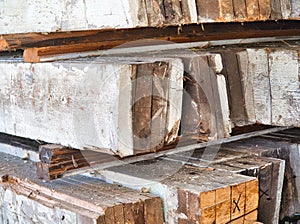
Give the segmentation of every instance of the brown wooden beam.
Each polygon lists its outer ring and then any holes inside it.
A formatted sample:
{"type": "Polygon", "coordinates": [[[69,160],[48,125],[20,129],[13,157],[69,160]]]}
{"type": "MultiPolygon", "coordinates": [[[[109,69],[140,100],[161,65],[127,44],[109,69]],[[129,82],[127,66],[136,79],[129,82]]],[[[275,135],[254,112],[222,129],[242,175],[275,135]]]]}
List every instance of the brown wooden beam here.
{"type": "Polygon", "coordinates": [[[300,21],[294,20],[289,21],[274,21],[258,22],[236,23],[213,23],[197,25],[197,24],[179,26],[170,26],[162,28],[156,28],[152,27],[129,29],[115,29],[88,31],[60,32],[43,34],[39,33],[18,34],[4,35],[0,36],[0,51],[11,51],[19,49],[49,47],[49,48],[39,50],[39,55],[76,52],[85,50],[106,49],[114,47],[132,41],[144,39],[154,39],[167,40],[179,43],[201,41],[228,39],[261,37],[276,36],[293,36],[300,35],[300,21]]]}

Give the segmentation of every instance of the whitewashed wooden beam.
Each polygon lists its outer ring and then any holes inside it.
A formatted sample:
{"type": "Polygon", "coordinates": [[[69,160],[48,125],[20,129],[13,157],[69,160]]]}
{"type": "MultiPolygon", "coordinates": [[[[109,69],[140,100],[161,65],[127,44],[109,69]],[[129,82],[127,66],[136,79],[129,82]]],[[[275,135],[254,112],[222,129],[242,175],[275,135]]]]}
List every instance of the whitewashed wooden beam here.
{"type": "Polygon", "coordinates": [[[272,124],[275,125],[300,126],[300,90],[299,86],[300,82],[299,77],[298,51],[290,49],[278,49],[280,50],[271,51],[269,54],[269,72],[270,82],[272,110],[272,124]]]}
{"type": "MultiPolygon", "coordinates": [[[[122,156],[135,155],[133,138],[134,134],[132,116],[132,91],[134,91],[134,84],[133,79],[135,68],[141,65],[155,63],[156,59],[150,59],[138,62],[133,60],[118,61],[118,57],[109,59],[85,59],[74,61],[64,61],[49,63],[42,63],[34,64],[18,62],[13,60],[0,63],[1,78],[0,83],[0,102],[1,108],[0,131],[14,135],[33,139],[37,139],[52,143],[56,143],[81,149],[88,148],[112,150],[122,156]]],[[[172,83],[172,90],[163,90],[169,92],[167,100],[172,102],[174,108],[165,108],[168,115],[167,119],[168,131],[162,131],[170,137],[169,142],[177,137],[181,115],[183,66],[179,59],[170,59],[164,61],[168,66],[167,73],[172,83]]],[[[151,130],[155,132],[160,130],[151,130]]]]}
{"type": "Polygon", "coordinates": [[[194,23],[223,22],[261,21],[268,20],[271,14],[271,19],[300,19],[299,13],[297,11],[299,2],[287,0],[249,1],[236,0],[232,1],[226,0],[172,0],[104,0],[100,1],[92,0],[79,1],[63,0],[50,0],[46,2],[35,0],[29,4],[24,0],[5,0],[0,2],[0,34],[26,33],[35,32],[47,33],[49,32],[106,29],[118,29],[143,27],[147,26],[160,27],[171,25],[178,25],[194,23]]]}

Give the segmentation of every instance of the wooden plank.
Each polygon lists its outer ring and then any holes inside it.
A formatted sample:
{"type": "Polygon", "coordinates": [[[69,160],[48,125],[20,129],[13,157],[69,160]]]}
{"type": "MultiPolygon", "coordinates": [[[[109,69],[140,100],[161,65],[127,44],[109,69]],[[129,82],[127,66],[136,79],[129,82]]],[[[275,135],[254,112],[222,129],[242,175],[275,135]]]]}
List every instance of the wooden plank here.
{"type": "Polygon", "coordinates": [[[291,1],[289,0],[281,0],[280,3],[281,3],[282,17],[283,19],[287,19],[290,18],[291,12],[291,1]]]}
{"type": "Polygon", "coordinates": [[[89,167],[99,163],[112,161],[116,159],[116,157],[105,153],[101,153],[87,150],[83,151],[78,150],[59,145],[53,145],[49,144],[40,146],[39,154],[40,162],[37,163],[37,174],[38,178],[46,180],[50,180],[55,179],[62,177],[65,172],[76,169],[85,167],[89,167]]]}
{"type": "Polygon", "coordinates": [[[144,65],[138,65],[136,71],[135,77],[136,81],[135,81],[134,95],[132,105],[133,103],[133,125],[132,123],[133,129],[133,142],[135,146],[135,151],[149,151],[151,147],[151,135],[152,131],[151,128],[151,124],[152,92],[152,81],[154,65],[150,64],[146,64],[144,65]]]}
{"type": "Polygon", "coordinates": [[[164,0],[163,3],[165,11],[165,16],[167,24],[181,24],[179,23],[183,22],[182,20],[182,14],[181,1],[179,0],[164,0]]]}
{"type": "Polygon", "coordinates": [[[92,1],[84,2],[73,2],[69,4],[65,2],[53,1],[47,5],[44,5],[37,1],[33,1],[31,5],[27,5],[26,1],[20,1],[18,5],[12,8],[12,3],[6,2],[1,2],[2,14],[6,17],[3,21],[1,29],[3,33],[14,33],[37,32],[45,32],[79,30],[85,30],[90,29],[126,27],[145,26],[145,20],[138,16],[136,12],[140,9],[139,1],[125,1],[121,2],[113,0],[114,1],[105,1],[101,3],[92,1]],[[33,18],[29,18],[26,13],[28,13],[35,16],[33,18]],[[23,21],[22,26],[17,22],[21,20],[23,21]],[[113,9],[110,5],[114,5],[113,9]],[[108,10],[110,13],[106,14],[108,10]]]}
{"type": "Polygon", "coordinates": [[[148,0],[150,1],[145,1],[147,14],[148,20],[148,25],[151,26],[162,26],[165,22],[165,11],[164,7],[163,0],[148,0]]]}
{"type": "MultiPolygon", "coordinates": [[[[260,181],[265,184],[261,185],[260,197],[260,201],[269,206],[275,208],[272,218],[270,217],[271,213],[262,208],[262,212],[259,213],[259,219],[266,216],[266,220],[276,220],[273,222],[278,222],[278,220],[282,220],[285,216],[292,217],[295,212],[299,209],[299,199],[292,195],[296,195],[300,185],[296,181],[297,179],[294,174],[297,168],[298,158],[299,158],[298,147],[299,138],[289,136],[288,132],[281,132],[281,137],[273,135],[266,135],[263,137],[250,139],[246,141],[240,141],[235,143],[231,143],[232,147],[232,150],[237,149],[239,152],[244,151],[260,156],[279,158],[285,161],[285,170],[284,166],[274,162],[272,166],[269,166],[262,169],[260,181]],[[275,192],[280,192],[283,188],[282,196],[279,195],[275,192]],[[283,183],[283,173],[285,181],[283,183]],[[281,197],[281,206],[279,206],[281,197]],[[280,207],[280,213],[278,212],[280,207]]],[[[294,135],[299,137],[299,133],[293,131],[294,135]]],[[[267,223],[271,223],[274,221],[264,221],[267,223]]]]}
{"type": "MultiPolygon", "coordinates": [[[[210,23],[203,25],[204,29],[201,29],[200,25],[193,24],[187,25],[179,32],[177,27],[172,26],[161,28],[157,28],[149,27],[133,29],[122,29],[112,30],[114,29],[64,32],[40,33],[10,34],[3,34],[0,38],[0,51],[12,51],[16,49],[49,47],[47,48],[43,48],[39,51],[45,54],[46,50],[53,53],[59,49],[62,49],[67,52],[77,48],[82,51],[94,46],[97,49],[106,49],[121,45],[139,39],[157,39],[168,40],[179,43],[182,42],[190,42],[210,40],[245,38],[280,36],[292,36],[299,35],[299,29],[297,29],[299,21],[268,21],[264,22],[251,22],[242,25],[239,23],[210,23]],[[202,35],[197,34],[200,30],[202,35]]],[[[193,5],[193,9],[197,10],[193,5]]]]}
{"type": "MultiPolygon", "coordinates": [[[[19,62],[16,58],[9,63],[1,62],[0,67],[6,71],[1,77],[0,86],[5,87],[6,91],[1,92],[1,99],[3,99],[0,126],[1,131],[15,135],[42,140],[51,143],[55,143],[82,149],[89,148],[95,150],[99,149],[113,152],[123,156],[133,155],[134,151],[132,123],[132,91],[133,87],[131,79],[135,72],[135,66],[144,64],[149,65],[159,61],[148,59],[144,62],[131,59],[101,58],[94,58],[94,61],[83,59],[79,59],[75,61],[64,61],[51,63],[31,64],[19,62]],[[15,116],[15,114],[22,114],[22,116],[15,116]],[[22,84],[22,89],[17,87],[22,84]],[[17,103],[12,103],[13,98],[17,103]]],[[[163,131],[167,136],[166,142],[171,143],[177,138],[181,113],[183,81],[183,66],[179,59],[167,59],[160,62],[171,64],[168,69],[170,80],[168,99],[172,105],[168,108],[167,117],[167,132],[163,131]]],[[[151,107],[148,114],[151,115],[151,107]]]]}
{"type": "Polygon", "coordinates": [[[291,0],[291,13],[290,18],[299,18],[300,16],[300,12],[299,14],[300,10],[300,3],[296,0],[291,0]]]}
{"type": "MultiPolygon", "coordinates": [[[[244,208],[244,214],[247,214],[258,208],[259,212],[259,220],[265,223],[275,223],[279,221],[279,213],[281,201],[281,194],[283,185],[284,171],[285,164],[283,160],[268,158],[264,158],[248,156],[254,149],[261,150],[259,142],[253,140],[250,144],[249,140],[245,140],[240,143],[230,143],[222,145],[216,155],[212,152],[212,156],[208,156],[207,149],[202,149],[188,153],[171,155],[167,157],[172,159],[174,161],[185,162],[191,165],[203,167],[209,166],[211,169],[220,170],[224,170],[249,176],[258,177],[259,180],[254,180],[245,184],[245,195],[241,194],[241,198],[244,197],[247,202],[244,208]],[[205,160],[206,157],[213,158],[210,160],[205,160]]],[[[228,200],[224,200],[224,202],[219,205],[226,209],[226,205],[230,212],[230,205],[228,208],[228,200]]],[[[226,194],[224,190],[220,192],[221,196],[226,194]]],[[[237,205],[241,211],[242,211],[238,204],[233,206],[237,209],[237,205]]],[[[222,214],[224,215],[225,210],[221,210],[222,214]]]]}
{"type": "Polygon", "coordinates": [[[229,112],[227,95],[226,90],[226,85],[224,77],[220,74],[222,70],[222,60],[219,54],[208,53],[199,51],[194,52],[189,50],[185,50],[181,51],[177,50],[159,51],[144,53],[138,53],[143,57],[147,56],[158,57],[170,57],[179,58],[183,61],[185,74],[183,98],[182,116],[181,123],[181,134],[184,136],[193,135],[197,138],[200,134],[200,140],[212,140],[216,138],[221,138],[229,136],[231,129],[229,118],[229,112]]]}
{"type": "Polygon", "coordinates": [[[270,0],[271,6],[271,16],[270,18],[275,20],[278,19],[282,19],[282,13],[281,4],[281,0],[280,1],[274,0],[270,0]]]}
{"type": "MultiPolygon", "coordinates": [[[[79,224],[83,222],[86,223],[104,223],[117,223],[115,217],[119,214],[117,209],[127,206],[134,213],[135,217],[143,217],[146,223],[163,223],[161,200],[149,194],[139,192],[111,184],[107,184],[101,181],[95,179],[82,176],[78,176],[61,180],[57,180],[50,182],[44,182],[34,178],[34,164],[30,162],[25,164],[22,160],[12,156],[1,154],[0,164],[1,170],[1,180],[0,184],[1,198],[1,220],[8,220],[12,222],[17,220],[26,222],[30,220],[36,220],[37,222],[50,223],[61,221],[79,224]],[[155,222],[152,222],[152,217],[144,213],[144,209],[137,210],[135,206],[140,204],[142,209],[150,207],[155,209],[155,222]],[[29,216],[21,215],[22,211],[29,216]],[[111,192],[119,192],[113,196],[111,192]],[[17,199],[12,201],[11,198],[17,199]]],[[[118,219],[123,218],[118,215],[118,219]]],[[[142,222],[133,222],[137,224],[142,222]]]]}
{"type": "Polygon", "coordinates": [[[155,149],[161,149],[164,144],[164,139],[166,132],[166,127],[168,103],[168,89],[169,83],[168,78],[169,80],[168,73],[168,64],[162,62],[161,65],[154,68],[152,79],[153,79],[152,90],[152,97],[151,120],[151,142],[150,146],[151,150],[157,151],[155,149]]]}
{"type": "Polygon", "coordinates": [[[188,23],[197,23],[197,13],[196,2],[193,0],[181,0],[181,7],[182,11],[183,21],[185,24],[188,23]]]}
{"type": "MultiPolygon", "coordinates": [[[[253,77],[254,73],[251,72],[249,64],[249,59],[248,55],[246,51],[240,51],[236,53],[239,66],[240,74],[242,89],[244,97],[245,105],[244,104],[246,117],[247,118],[246,123],[248,124],[252,124],[256,123],[255,109],[254,102],[254,93],[253,88],[254,90],[253,77]]],[[[263,96],[265,95],[267,94],[263,94],[263,96]]]]}

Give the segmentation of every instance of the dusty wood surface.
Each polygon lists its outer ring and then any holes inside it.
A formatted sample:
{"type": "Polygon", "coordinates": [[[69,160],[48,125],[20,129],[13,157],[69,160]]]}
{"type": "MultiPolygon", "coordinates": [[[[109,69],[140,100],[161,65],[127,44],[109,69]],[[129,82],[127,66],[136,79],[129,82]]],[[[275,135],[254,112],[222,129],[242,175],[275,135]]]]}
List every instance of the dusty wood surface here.
{"type": "Polygon", "coordinates": [[[178,33],[178,27],[171,26],[162,29],[149,27],[136,29],[110,30],[95,30],[71,32],[38,33],[20,34],[13,34],[1,35],[0,42],[0,51],[11,51],[17,49],[31,48],[26,50],[26,60],[34,61],[36,62],[46,55],[58,54],[101,49],[108,49],[139,39],[155,39],[168,40],[174,42],[190,42],[212,40],[230,39],[237,38],[248,38],[272,36],[292,36],[299,35],[299,21],[279,21],[277,22],[259,23],[261,22],[243,24],[237,23],[229,23],[225,24],[221,23],[200,25],[184,25],[178,33]]]}
{"type": "Polygon", "coordinates": [[[253,205],[254,210],[257,209],[258,194],[257,179],[224,171],[219,171],[184,165],[182,163],[168,160],[151,160],[133,164],[129,164],[117,167],[113,167],[104,171],[99,171],[98,177],[106,179],[109,182],[115,182],[137,189],[147,189],[154,194],[159,195],[163,198],[166,220],[169,223],[189,223],[193,222],[206,223],[212,223],[218,220],[222,223],[241,217],[245,215],[245,205],[249,203],[253,205]],[[257,196],[250,198],[250,194],[257,196]]]}
{"type": "MultiPolygon", "coordinates": [[[[136,68],[143,65],[152,64],[156,70],[165,64],[169,65],[167,71],[170,90],[163,89],[168,93],[166,100],[172,106],[162,108],[167,111],[167,128],[159,127],[166,138],[165,142],[170,143],[177,138],[181,113],[183,81],[183,65],[179,59],[164,59],[160,65],[159,60],[148,59],[144,62],[133,59],[128,60],[119,58],[112,58],[108,59],[94,58],[93,61],[87,59],[49,63],[33,64],[23,63],[15,59],[4,59],[0,65],[6,72],[1,77],[1,96],[3,109],[1,113],[0,130],[4,132],[28,138],[41,140],[81,149],[87,148],[111,150],[122,156],[135,155],[133,137],[134,133],[132,115],[132,103],[136,103],[132,97],[132,92],[134,87],[132,79],[136,68]]],[[[143,151],[149,151],[151,147],[146,147],[143,151]]],[[[147,100],[152,95],[140,100],[147,100]]],[[[136,135],[141,140],[145,137],[136,135]]],[[[136,88],[142,89],[145,87],[141,86],[136,88]]],[[[152,70],[149,75],[154,75],[152,70]]],[[[143,130],[144,126],[139,128],[143,130]]]]}
{"type": "Polygon", "coordinates": [[[230,112],[230,117],[234,126],[243,126],[257,123],[266,125],[293,126],[299,126],[299,99],[300,94],[299,83],[299,51],[297,42],[291,44],[285,43],[277,43],[256,45],[258,46],[250,47],[239,45],[234,47],[229,46],[225,49],[214,50],[222,54],[224,70],[222,72],[226,78],[230,112]]]}
{"type": "Polygon", "coordinates": [[[3,16],[1,19],[1,34],[19,33],[42,32],[72,31],[79,30],[113,29],[132,28],[149,26],[152,27],[160,27],[174,25],[181,25],[189,23],[226,22],[263,21],[271,18],[272,20],[289,19],[299,19],[299,14],[293,13],[298,6],[297,1],[287,0],[275,0],[267,1],[263,3],[254,1],[252,3],[239,0],[235,0],[231,3],[223,0],[205,1],[199,1],[184,0],[184,1],[156,0],[142,1],[144,0],[123,1],[121,2],[116,0],[110,1],[106,0],[100,3],[92,1],[80,2],[73,2],[53,0],[47,4],[34,0],[31,5],[27,5],[25,1],[19,1],[17,5],[7,1],[1,2],[0,8],[3,16]],[[261,12],[261,16],[258,16],[258,12],[261,12]],[[34,15],[32,18],[27,15],[34,15]],[[18,23],[22,20],[22,24],[18,23]]]}
{"type": "MultiPolygon", "coordinates": [[[[299,129],[292,129],[288,131],[283,131],[275,134],[269,135],[265,135],[262,137],[257,137],[252,139],[244,140],[239,141],[235,143],[230,143],[232,150],[236,150],[238,148],[238,152],[246,152],[260,156],[264,156],[277,158],[285,160],[285,167],[283,187],[281,204],[280,211],[280,221],[286,216],[291,217],[298,211],[300,206],[298,194],[299,190],[299,186],[298,177],[297,173],[299,169],[298,165],[299,155],[299,129]],[[248,150],[250,146],[251,150],[248,150]]],[[[266,169],[264,175],[269,176],[271,171],[266,169]]],[[[277,172],[278,168],[273,167],[273,173],[277,172]]],[[[265,188],[270,190],[267,191],[272,193],[272,188],[265,188]]],[[[261,196],[264,197],[268,195],[264,194],[261,196]]],[[[272,184],[268,185],[271,186],[272,184]]]]}
{"type": "Polygon", "coordinates": [[[115,185],[109,184],[90,178],[82,176],[76,176],[50,182],[43,182],[34,178],[34,166],[31,162],[25,163],[15,157],[7,155],[1,153],[1,181],[0,185],[1,197],[1,217],[2,223],[28,222],[57,223],[74,223],[78,224],[87,223],[118,223],[118,219],[128,223],[163,223],[163,219],[162,204],[160,199],[149,194],[135,191],[115,185]]]}

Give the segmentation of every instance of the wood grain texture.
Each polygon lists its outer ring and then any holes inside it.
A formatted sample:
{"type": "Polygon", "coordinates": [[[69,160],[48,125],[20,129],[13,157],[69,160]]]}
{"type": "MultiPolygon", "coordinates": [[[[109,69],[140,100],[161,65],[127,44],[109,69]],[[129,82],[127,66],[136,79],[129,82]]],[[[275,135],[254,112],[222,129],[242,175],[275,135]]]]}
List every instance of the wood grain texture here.
{"type": "MultiPolygon", "coordinates": [[[[163,195],[164,201],[166,222],[171,223],[211,223],[216,221],[233,220],[230,215],[234,204],[234,200],[239,200],[234,196],[237,189],[242,188],[244,197],[237,202],[241,208],[245,208],[246,183],[252,186],[252,182],[255,178],[243,176],[220,170],[206,169],[184,165],[175,161],[165,160],[152,160],[150,161],[114,167],[100,172],[99,178],[108,177],[116,177],[112,181],[119,183],[125,186],[131,187],[136,189],[140,189],[146,185],[150,192],[157,195],[163,195]],[[164,167],[165,178],[158,180],[162,167],[164,167]],[[151,169],[151,174],[147,171],[151,169]]],[[[253,189],[248,191],[254,193],[255,185],[257,188],[257,182],[254,182],[253,189]]],[[[235,212],[236,217],[244,216],[243,214],[235,212]]],[[[258,195],[258,187],[256,190],[258,195]]]]}
{"type": "MultiPolygon", "coordinates": [[[[147,62],[133,62],[137,59],[124,60],[116,64],[116,59],[98,59],[92,61],[83,59],[75,61],[34,64],[23,63],[16,60],[11,63],[1,63],[1,69],[5,70],[0,82],[1,87],[5,88],[5,91],[1,91],[3,106],[0,123],[1,131],[25,137],[43,140],[50,143],[56,143],[82,149],[87,148],[111,150],[122,156],[133,155],[134,151],[132,120],[132,95],[133,83],[131,79],[134,74],[134,68],[139,64],[151,65],[156,62],[151,59],[147,62]],[[17,117],[16,114],[23,114],[17,117]]],[[[169,66],[167,71],[170,75],[170,86],[173,90],[168,91],[168,100],[173,105],[168,108],[167,131],[163,130],[167,137],[166,142],[170,143],[177,137],[181,115],[183,80],[183,66],[179,60],[172,59],[168,60],[175,65],[169,66]]],[[[149,112],[151,116],[151,103],[149,112]]]]}
{"type": "Polygon", "coordinates": [[[26,164],[18,158],[9,155],[1,154],[0,164],[1,170],[0,193],[1,191],[1,214],[0,219],[4,223],[9,222],[13,223],[18,222],[62,223],[61,222],[80,224],[85,223],[116,223],[126,219],[125,208],[132,214],[134,224],[145,223],[153,224],[158,223],[163,223],[162,208],[161,200],[159,198],[146,193],[142,193],[115,185],[106,183],[92,178],[81,176],[76,176],[62,180],[57,180],[50,182],[44,182],[35,178],[34,169],[34,164],[29,161],[26,164]],[[150,215],[144,212],[144,208],[148,211],[154,208],[154,212],[150,215]],[[5,166],[10,168],[4,169],[5,166]]]}
{"type": "Polygon", "coordinates": [[[243,0],[233,0],[233,6],[235,19],[239,21],[243,21],[246,20],[247,16],[247,9],[246,2],[243,0]]]}
{"type": "Polygon", "coordinates": [[[259,15],[260,20],[266,20],[270,18],[271,14],[271,3],[270,1],[272,0],[258,0],[259,8],[259,15]]]}

